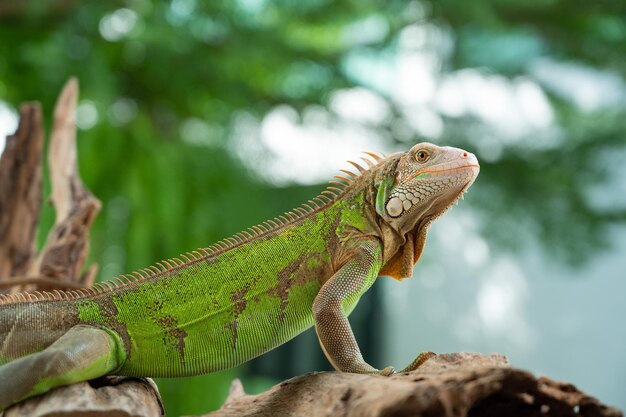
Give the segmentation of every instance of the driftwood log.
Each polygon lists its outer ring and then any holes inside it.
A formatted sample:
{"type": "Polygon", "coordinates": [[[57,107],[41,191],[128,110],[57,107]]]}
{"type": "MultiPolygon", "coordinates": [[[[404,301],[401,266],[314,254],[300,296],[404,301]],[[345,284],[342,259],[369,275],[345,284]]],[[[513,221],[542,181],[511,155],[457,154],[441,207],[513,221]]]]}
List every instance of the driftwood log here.
{"type": "Polygon", "coordinates": [[[7,138],[5,151],[0,159],[0,279],[13,285],[13,290],[59,288],[93,285],[97,269],[95,265],[89,268],[85,274],[81,274],[88,254],[90,228],[100,208],[100,201],[91,194],[80,179],[77,162],[75,113],[78,96],[78,82],[72,78],[64,88],[56,104],[50,138],[48,158],[52,195],[50,199],[55,208],[56,216],[55,223],[42,250],[36,254],[36,235],[42,200],[42,153],[44,145],[44,133],[41,110],[39,103],[26,103],[21,107],[18,131],[7,138]]]}
{"type": "MultiPolygon", "coordinates": [[[[461,353],[434,356],[414,372],[387,377],[329,372],[308,374],[287,380],[258,395],[246,395],[239,380],[233,381],[230,394],[221,409],[206,415],[212,417],[337,416],[342,417],[425,416],[432,417],[550,416],[619,417],[622,413],[581,392],[572,385],[543,377],[537,378],[525,371],[511,368],[504,356],[461,353]]],[[[82,183],[77,167],[75,113],[79,84],[72,78],[63,89],[55,109],[48,153],[53,202],[56,212],[55,223],[42,250],[37,254],[36,237],[42,200],[42,165],[44,134],[41,109],[36,102],[21,106],[19,127],[15,134],[7,138],[6,148],[0,159],[0,291],[36,291],[85,287],[93,283],[98,268],[94,265],[85,268],[90,228],[101,204],[82,183]]],[[[148,417],[164,415],[157,387],[150,379],[106,377],[97,380],[59,388],[11,407],[4,412],[4,417],[83,416],[148,417]]]]}
{"type": "Polygon", "coordinates": [[[153,381],[145,378],[140,379],[121,377],[106,377],[100,379],[58,388],[44,395],[32,398],[14,406],[5,411],[4,417],[152,417],[163,416],[164,412],[158,390],[153,381]]]}
{"type": "Polygon", "coordinates": [[[544,377],[536,378],[528,372],[510,367],[505,356],[494,354],[486,356],[471,353],[440,354],[428,360],[416,370],[410,373],[396,374],[389,377],[329,372],[308,374],[287,380],[259,395],[245,395],[239,381],[234,381],[228,398],[220,410],[206,415],[206,417],[268,417],[275,416],[294,417],[298,416],[335,417],[411,417],[415,416],[432,417],[514,417],[521,416],[614,417],[623,416],[619,410],[601,404],[595,399],[581,392],[570,384],[554,381],[544,377]]]}

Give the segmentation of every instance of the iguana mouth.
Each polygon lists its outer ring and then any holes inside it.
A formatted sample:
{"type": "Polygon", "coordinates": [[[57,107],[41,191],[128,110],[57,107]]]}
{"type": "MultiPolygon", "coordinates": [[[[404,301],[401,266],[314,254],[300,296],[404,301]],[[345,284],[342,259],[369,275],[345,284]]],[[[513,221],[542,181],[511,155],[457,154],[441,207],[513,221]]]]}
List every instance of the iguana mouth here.
{"type": "MultiPolygon", "coordinates": [[[[421,175],[426,174],[436,174],[440,173],[457,171],[462,170],[468,168],[479,170],[480,166],[477,164],[468,164],[460,166],[448,168],[436,169],[436,167],[429,168],[419,171],[408,176],[405,181],[409,181],[421,175]]],[[[478,172],[474,175],[477,176],[478,172]]]]}

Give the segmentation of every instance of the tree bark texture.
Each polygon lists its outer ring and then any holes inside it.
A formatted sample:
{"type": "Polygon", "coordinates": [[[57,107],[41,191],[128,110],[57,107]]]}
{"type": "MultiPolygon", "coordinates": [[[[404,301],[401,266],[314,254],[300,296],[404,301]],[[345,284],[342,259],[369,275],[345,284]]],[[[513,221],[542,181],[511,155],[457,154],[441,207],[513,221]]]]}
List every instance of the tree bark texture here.
{"type": "Polygon", "coordinates": [[[29,270],[36,253],[36,235],[41,205],[42,181],[42,171],[43,133],[41,108],[38,103],[25,103],[20,110],[20,120],[17,132],[13,135],[7,137],[5,149],[0,158],[0,278],[5,278],[25,275],[29,270]]]}
{"type": "Polygon", "coordinates": [[[100,379],[58,388],[43,395],[32,398],[14,406],[5,411],[4,417],[142,417],[163,416],[164,412],[157,387],[150,379],[144,378],[106,377],[100,379]]]}
{"type": "Polygon", "coordinates": [[[511,368],[506,357],[496,354],[484,356],[472,353],[440,354],[428,360],[415,371],[390,376],[366,375],[329,372],[308,374],[285,381],[258,395],[246,395],[239,381],[234,381],[228,398],[220,410],[205,415],[205,417],[270,417],[274,416],[293,417],[299,416],[334,417],[531,417],[619,417],[623,414],[617,409],[606,406],[567,383],[558,382],[545,377],[536,378],[527,371],[511,368]]]}

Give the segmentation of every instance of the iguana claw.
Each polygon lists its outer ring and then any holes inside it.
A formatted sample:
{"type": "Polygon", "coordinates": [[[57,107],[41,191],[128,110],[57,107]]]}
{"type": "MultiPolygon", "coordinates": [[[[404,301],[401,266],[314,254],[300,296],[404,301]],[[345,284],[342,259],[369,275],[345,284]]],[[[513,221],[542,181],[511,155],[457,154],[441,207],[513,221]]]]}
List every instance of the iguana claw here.
{"type": "Polygon", "coordinates": [[[391,366],[389,366],[379,371],[379,375],[384,376],[389,376],[396,373],[395,368],[391,366]]]}
{"type": "Polygon", "coordinates": [[[416,369],[426,362],[428,360],[437,355],[433,352],[428,351],[426,352],[421,352],[410,364],[400,371],[401,372],[410,372],[416,369]]]}

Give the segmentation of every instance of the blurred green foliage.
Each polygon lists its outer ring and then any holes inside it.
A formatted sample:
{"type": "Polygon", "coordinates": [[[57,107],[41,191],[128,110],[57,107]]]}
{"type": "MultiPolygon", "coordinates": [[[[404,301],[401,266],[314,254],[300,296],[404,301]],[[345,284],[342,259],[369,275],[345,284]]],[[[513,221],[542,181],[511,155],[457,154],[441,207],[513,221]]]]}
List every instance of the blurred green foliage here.
{"type": "MultiPolygon", "coordinates": [[[[424,138],[415,130],[399,138],[397,126],[409,125],[406,115],[372,72],[351,72],[348,57],[365,56],[382,62],[396,54],[402,29],[410,25],[431,25],[454,45],[441,47],[440,77],[464,69],[512,80],[533,77],[528,65],[540,57],[579,64],[591,71],[608,72],[623,81],[626,70],[626,4],[622,1],[583,2],[579,1],[409,1],[247,0],[202,2],[194,0],[150,1],[1,1],[0,6],[0,99],[14,106],[29,99],[42,101],[49,125],[52,106],[62,85],[72,75],[79,77],[85,113],[92,123],[80,132],[79,150],[82,179],[105,204],[93,233],[92,257],[100,264],[102,278],[130,271],[187,250],[206,245],[291,208],[319,192],[321,186],[277,188],[262,181],[227,149],[237,114],[249,114],[259,118],[281,103],[300,111],[312,104],[328,105],[329,94],[336,89],[364,85],[388,100],[394,115],[374,128],[389,143],[405,147],[424,138]],[[201,136],[186,135],[186,130],[199,127],[201,136]]],[[[476,117],[443,115],[444,127],[440,142],[475,150],[482,161],[481,179],[467,199],[477,208],[485,235],[508,248],[536,238],[552,253],[570,261],[583,260],[606,242],[606,228],[626,217],[626,208],[615,204],[598,204],[590,188],[603,186],[613,173],[610,155],[625,151],[626,101],[586,111],[545,84],[558,132],[558,146],[543,146],[531,137],[509,142],[476,117]],[[498,158],[489,157],[489,150],[498,145],[498,158]]],[[[203,413],[220,405],[235,370],[209,376],[161,384],[170,415],[203,413]]],[[[49,209],[44,226],[52,221],[49,209]]]]}

